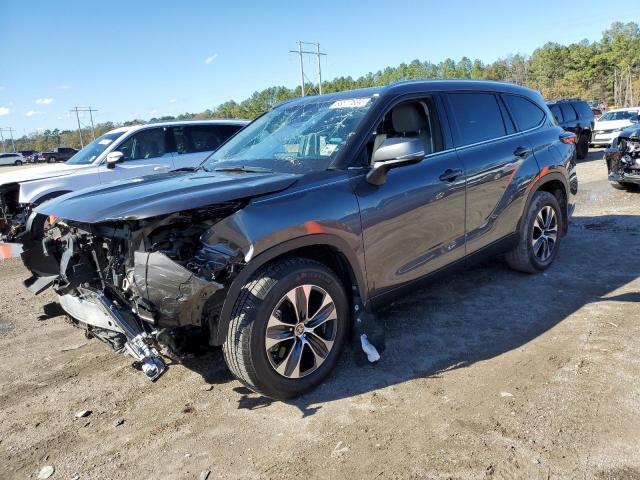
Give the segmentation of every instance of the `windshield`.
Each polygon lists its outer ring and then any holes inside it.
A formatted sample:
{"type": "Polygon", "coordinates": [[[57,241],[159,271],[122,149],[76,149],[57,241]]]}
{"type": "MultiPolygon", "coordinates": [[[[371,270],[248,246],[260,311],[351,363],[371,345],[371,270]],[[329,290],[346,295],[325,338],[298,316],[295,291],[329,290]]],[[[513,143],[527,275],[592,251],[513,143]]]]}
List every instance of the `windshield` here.
{"type": "Polygon", "coordinates": [[[69,164],[88,164],[93,163],[98,156],[115,140],[127,132],[118,132],[116,133],[107,133],[96,139],[90,143],[70,158],[66,163],[69,164]]]}
{"type": "Polygon", "coordinates": [[[284,173],[306,173],[311,171],[327,169],[333,159],[355,132],[362,119],[373,103],[375,97],[365,97],[336,100],[324,100],[317,98],[300,103],[285,104],[270,111],[246,127],[210,156],[202,167],[208,171],[223,169],[269,170],[284,173]]]}
{"type": "Polygon", "coordinates": [[[612,111],[603,114],[599,119],[601,121],[627,120],[633,120],[637,119],[638,115],[638,111],[612,111]]]}

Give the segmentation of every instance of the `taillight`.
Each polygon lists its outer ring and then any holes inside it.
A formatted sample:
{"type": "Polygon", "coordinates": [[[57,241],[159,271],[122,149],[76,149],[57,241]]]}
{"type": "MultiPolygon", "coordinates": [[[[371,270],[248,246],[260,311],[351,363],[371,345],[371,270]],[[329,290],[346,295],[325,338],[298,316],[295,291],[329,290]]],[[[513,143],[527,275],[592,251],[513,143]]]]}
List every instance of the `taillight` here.
{"type": "Polygon", "coordinates": [[[565,132],[559,136],[560,140],[560,141],[565,144],[575,144],[577,140],[577,138],[576,134],[569,132],[565,132]]]}

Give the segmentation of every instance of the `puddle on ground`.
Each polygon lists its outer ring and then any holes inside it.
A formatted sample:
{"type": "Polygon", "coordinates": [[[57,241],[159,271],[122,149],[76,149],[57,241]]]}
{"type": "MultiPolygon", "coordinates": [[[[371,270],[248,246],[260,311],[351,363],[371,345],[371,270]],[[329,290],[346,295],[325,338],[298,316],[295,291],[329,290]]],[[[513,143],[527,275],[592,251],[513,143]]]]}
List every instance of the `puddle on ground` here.
{"type": "Polygon", "coordinates": [[[0,243],[0,260],[17,257],[21,254],[22,249],[20,244],[10,243],[0,243]]]}

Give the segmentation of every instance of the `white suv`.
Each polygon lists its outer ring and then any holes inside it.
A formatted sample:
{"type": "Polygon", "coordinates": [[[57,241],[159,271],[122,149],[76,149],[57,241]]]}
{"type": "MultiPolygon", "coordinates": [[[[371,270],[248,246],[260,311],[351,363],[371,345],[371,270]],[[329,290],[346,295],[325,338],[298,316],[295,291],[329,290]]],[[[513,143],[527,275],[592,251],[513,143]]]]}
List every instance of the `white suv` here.
{"type": "Polygon", "coordinates": [[[0,174],[0,237],[10,241],[22,231],[27,217],[34,206],[63,194],[99,184],[142,176],[164,173],[174,170],[197,167],[208,155],[249,122],[244,120],[226,120],[217,120],[168,122],[125,127],[115,129],[94,140],[66,162],[0,174]]]}
{"type": "Polygon", "coordinates": [[[12,165],[19,166],[25,163],[25,159],[21,153],[0,153],[0,165],[12,165]]]}

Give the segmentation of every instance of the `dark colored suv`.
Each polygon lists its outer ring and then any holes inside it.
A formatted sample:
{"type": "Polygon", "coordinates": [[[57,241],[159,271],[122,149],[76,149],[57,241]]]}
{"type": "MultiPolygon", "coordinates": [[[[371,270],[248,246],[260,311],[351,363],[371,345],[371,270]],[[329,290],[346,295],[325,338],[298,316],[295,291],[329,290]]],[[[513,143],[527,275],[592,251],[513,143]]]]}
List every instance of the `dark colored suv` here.
{"type": "Polygon", "coordinates": [[[158,352],[164,347],[178,353],[187,332],[222,348],[228,368],[249,388],[275,398],[293,397],[318,384],[335,366],[355,316],[360,324],[376,309],[447,268],[503,252],[515,270],[536,274],[548,268],[557,256],[561,239],[567,230],[577,188],[574,135],[560,128],[538,92],[506,83],[467,81],[424,81],[296,99],[278,105],[227,141],[196,171],[170,173],[119,184],[115,183],[65,195],[40,206],[35,212],[56,217],[44,240],[24,244],[23,260],[34,275],[25,284],[36,293],[52,285],[69,315],[92,335],[137,357],[149,379],[156,379],[166,367],[158,352]]]}
{"type": "Polygon", "coordinates": [[[576,134],[577,138],[577,144],[576,151],[578,159],[583,159],[587,156],[595,121],[594,112],[586,101],[578,99],[567,99],[547,102],[547,104],[561,127],[565,130],[576,134]]]}

